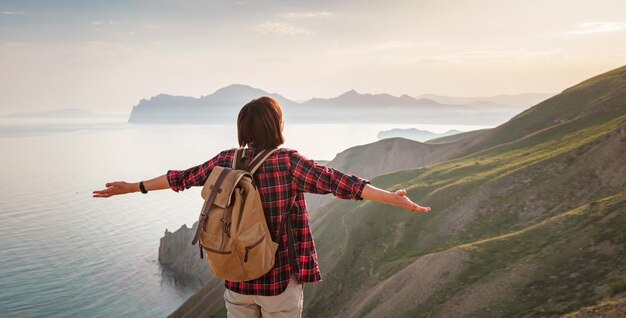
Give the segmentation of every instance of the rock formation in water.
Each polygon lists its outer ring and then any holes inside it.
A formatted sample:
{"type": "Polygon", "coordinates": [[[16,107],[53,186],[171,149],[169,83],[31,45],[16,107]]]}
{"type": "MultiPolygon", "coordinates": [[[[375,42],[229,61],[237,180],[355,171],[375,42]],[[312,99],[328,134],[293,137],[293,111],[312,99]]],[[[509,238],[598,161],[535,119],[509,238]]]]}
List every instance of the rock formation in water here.
{"type": "Polygon", "coordinates": [[[204,283],[208,281],[211,277],[207,264],[205,259],[200,259],[199,254],[199,250],[197,245],[190,245],[197,226],[197,221],[191,229],[184,225],[173,233],[166,230],[164,235],[160,240],[158,261],[163,265],[179,274],[189,275],[204,283]]]}

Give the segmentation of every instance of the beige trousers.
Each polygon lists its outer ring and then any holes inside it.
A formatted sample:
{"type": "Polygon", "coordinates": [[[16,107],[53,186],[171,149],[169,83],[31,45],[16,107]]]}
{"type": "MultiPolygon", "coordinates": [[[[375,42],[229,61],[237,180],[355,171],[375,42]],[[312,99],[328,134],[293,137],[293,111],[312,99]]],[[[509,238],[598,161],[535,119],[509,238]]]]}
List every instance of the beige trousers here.
{"type": "Polygon", "coordinates": [[[303,302],[303,289],[302,284],[298,283],[295,276],[291,276],[289,285],[283,293],[275,296],[267,296],[245,295],[234,292],[226,289],[224,296],[228,318],[268,317],[277,318],[291,318],[295,317],[299,318],[302,316],[303,302]]]}

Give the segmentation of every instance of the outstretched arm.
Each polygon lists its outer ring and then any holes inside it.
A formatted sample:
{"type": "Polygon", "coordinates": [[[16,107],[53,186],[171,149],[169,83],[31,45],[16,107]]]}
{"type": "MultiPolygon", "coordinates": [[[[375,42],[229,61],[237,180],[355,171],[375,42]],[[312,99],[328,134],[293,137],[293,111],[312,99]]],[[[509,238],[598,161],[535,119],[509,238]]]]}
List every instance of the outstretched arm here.
{"type": "MultiPolygon", "coordinates": [[[[211,159],[199,165],[183,170],[170,170],[165,174],[149,180],[144,181],[144,186],[147,191],[161,190],[166,189],[171,189],[177,192],[185,190],[193,186],[202,186],[205,182],[214,166],[224,164],[226,150],[211,159]]],[[[110,182],[105,184],[106,189],[103,190],[93,191],[93,197],[100,197],[104,198],[116,195],[136,192],[140,192],[139,182],[131,183],[120,181],[110,182]]]]}
{"type": "MultiPolygon", "coordinates": [[[[138,192],[140,191],[139,182],[131,183],[126,182],[122,181],[117,181],[111,182],[105,184],[106,189],[93,191],[93,198],[107,198],[111,196],[124,194],[138,192]]],[[[170,188],[165,174],[160,176],[149,180],[144,181],[144,186],[147,191],[161,190],[170,188]]]]}
{"type": "Polygon", "coordinates": [[[371,185],[369,181],[353,175],[346,174],[338,170],[317,164],[314,160],[309,159],[294,151],[290,157],[291,168],[291,173],[296,183],[298,191],[321,194],[331,193],[337,197],[343,199],[359,200],[364,199],[395,206],[413,212],[429,212],[430,208],[426,207],[422,207],[410,200],[406,195],[406,190],[400,190],[391,192],[377,188],[371,185]]]}
{"type": "Polygon", "coordinates": [[[423,207],[411,201],[406,195],[406,190],[400,190],[393,192],[386,191],[367,184],[363,189],[361,196],[364,199],[395,206],[409,211],[416,212],[430,212],[430,207],[423,207]]]}

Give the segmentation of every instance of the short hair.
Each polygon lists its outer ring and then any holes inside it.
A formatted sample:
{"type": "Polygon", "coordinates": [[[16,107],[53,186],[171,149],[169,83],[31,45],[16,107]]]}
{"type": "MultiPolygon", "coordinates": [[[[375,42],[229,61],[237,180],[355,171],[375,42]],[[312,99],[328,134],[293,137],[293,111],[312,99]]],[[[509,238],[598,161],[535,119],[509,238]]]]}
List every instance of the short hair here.
{"type": "Polygon", "coordinates": [[[278,103],[272,98],[264,96],[253,100],[243,106],[239,113],[237,121],[238,139],[239,146],[243,147],[246,145],[251,146],[257,149],[268,149],[275,148],[284,143],[284,138],[282,134],[283,126],[283,120],[282,111],[278,103]]]}

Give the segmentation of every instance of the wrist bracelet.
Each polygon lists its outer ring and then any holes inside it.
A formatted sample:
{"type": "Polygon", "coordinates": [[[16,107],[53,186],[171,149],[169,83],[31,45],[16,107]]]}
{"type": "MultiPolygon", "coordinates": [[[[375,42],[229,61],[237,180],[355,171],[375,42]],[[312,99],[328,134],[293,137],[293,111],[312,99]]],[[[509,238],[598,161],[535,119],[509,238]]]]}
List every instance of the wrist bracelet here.
{"type": "Polygon", "coordinates": [[[139,184],[140,189],[141,193],[144,193],[145,194],[149,192],[145,189],[143,181],[142,180],[139,184]]]}

